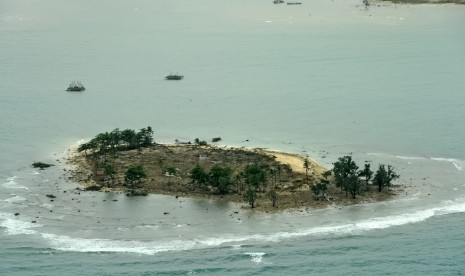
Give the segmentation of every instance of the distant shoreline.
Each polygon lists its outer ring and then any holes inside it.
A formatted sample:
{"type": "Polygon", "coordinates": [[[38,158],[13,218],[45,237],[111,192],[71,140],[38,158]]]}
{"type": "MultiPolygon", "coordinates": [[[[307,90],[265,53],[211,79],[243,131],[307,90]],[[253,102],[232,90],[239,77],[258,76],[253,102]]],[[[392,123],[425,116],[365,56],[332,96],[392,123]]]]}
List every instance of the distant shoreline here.
{"type": "Polygon", "coordinates": [[[86,189],[90,188],[107,192],[114,192],[127,193],[127,188],[124,183],[124,171],[132,164],[141,164],[147,168],[147,179],[142,188],[152,194],[164,194],[178,197],[205,198],[228,202],[243,203],[242,208],[250,209],[249,205],[244,199],[244,192],[220,194],[214,192],[210,186],[203,189],[195,188],[190,184],[189,171],[198,163],[210,168],[212,164],[218,164],[231,166],[235,169],[242,167],[251,160],[270,160],[261,162],[268,162],[270,166],[276,162],[289,169],[279,182],[268,177],[268,185],[275,185],[278,196],[277,206],[273,207],[271,201],[265,192],[259,192],[254,210],[265,212],[277,212],[301,209],[309,210],[318,208],[343,206],[390,200],[402,189],[395,186],[391,189],[379,192],[373,187],[357,196],[357,199],[351,199],[341,190],[331,185],[325,198],[315,199],[309,186],[321,179],[326,169],[307,157],[310,163],[310,170],[306,179],[306,173],[303,165],[305,158],[296,154],[259,149],[230,148],[215,146],[202,146],[171,144],[166,145],[156,144],[139,152],[135,150],[123,151],[112,157],[118,172],[115,176],[114,184],[110,185],[109,178],[104,175],[101,169],[97,168],[89,156],[78,152],[76,148],[69,150],[69,156],[67,162],[71,172],[71,178],[86,189]],[[163,168],[167,166],[175,167],[177,171],[176,175],[163,174],[163,168]],[[242,164],[237,160],[243,160],[242,164]]]}
{"type": "Polygon", "coordinates": [[[384,2],[390,2],[396,4],[465,4],[465,0],[379,0],[375,2],[381,3],[384,2]]]}

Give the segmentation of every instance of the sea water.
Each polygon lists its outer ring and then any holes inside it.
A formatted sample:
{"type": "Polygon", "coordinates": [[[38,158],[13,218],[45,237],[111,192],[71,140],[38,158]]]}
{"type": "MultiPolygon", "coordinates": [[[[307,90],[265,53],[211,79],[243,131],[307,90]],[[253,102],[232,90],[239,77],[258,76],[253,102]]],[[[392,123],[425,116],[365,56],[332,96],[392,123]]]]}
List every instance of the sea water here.
{"type": "Polygon", "coordinates": [[[275,5],[268,1],[120,1],[0,0],[0,269],[7,275],[212,275],[393,274],[459,275],[464,273],[465,179],[465,105],[463,69],[465,65],[465,7],[456,5],[373,5],[367,10],[357,1],[306,1],[299,5],[275,5]],[[339,156],[351,154],[360,166],[367,160],[375,167],[380,163],[395,165],[405,191],[392,201],[301,212],[295,211],[278,214],[260,214],[244,210],[235,204],[156,195],[136,199],[110,193],[81,193],[75,190],[77,184],[70,181],[64,164],[68,149],[100,132],[128,128],[137,129],[151,125],[157,142],[205,140],[220,136],[224,145],[266,148],[308,155],[329,168],[339,156]],[[88,89],[82,93],[64,92],[72,80],[80,80],[88,89]],[[44,171],[30,168],[35,160],[57,165],[44,171]],[[181,81],[164,81],[164,76],[178,72],[186,77],[181,81]],[[52,202],[48,194],[57,196],[52,202]]]}

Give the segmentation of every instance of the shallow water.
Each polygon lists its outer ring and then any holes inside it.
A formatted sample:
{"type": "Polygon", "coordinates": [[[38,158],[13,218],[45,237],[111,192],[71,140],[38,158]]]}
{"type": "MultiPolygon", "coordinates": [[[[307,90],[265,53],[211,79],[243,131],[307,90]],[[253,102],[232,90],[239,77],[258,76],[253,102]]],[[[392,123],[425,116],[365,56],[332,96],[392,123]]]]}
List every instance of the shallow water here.
{"type": "Polygon", "coordinates": [[[465,61],[465,6],[400,6],[384,5],[365,10],[355,1],[310,1],[298,6],[274,5],[266,1],[215,2],[204,0],[191,5],[180,1],[111,1],[0,1],[0,157],[0,267],[10,275],[113,275],[117,274],[164,275],[194,274],[267,275],[322,273],[333,274],[459,274],[464,272],[461,230],[464,226],[465,196],[465,131],[463,127],[465,103],[465,83],[461,74],[465,61]],[[137,199],[109,193],[77,193],[63,166],[68,148],[78,142],[114,128],[140,128],[149,125],[155,129],[157,142],[203,139],[220,136],[226,145],[267,148],[309,155],[328,167],[341,155],[351,153],[360,165],[367,161],[393,164],[401,175],[400,183],[406,187],[406,194],[391,202],[281,214],[254,214],[232,204],[155,195],[137,199]],[[71,80],[81,80],[88,89],[83,93],[64,93],[71,80]],[[58,166],[43,171],[33,170],[29,165],[34,161],[52,162],[58,166]],[[171,72],[186,76],[181,82],[164,81],[163,77],[171,72]],[[51,202],[46,194],[54,194],[58,197],[51,202]]]}

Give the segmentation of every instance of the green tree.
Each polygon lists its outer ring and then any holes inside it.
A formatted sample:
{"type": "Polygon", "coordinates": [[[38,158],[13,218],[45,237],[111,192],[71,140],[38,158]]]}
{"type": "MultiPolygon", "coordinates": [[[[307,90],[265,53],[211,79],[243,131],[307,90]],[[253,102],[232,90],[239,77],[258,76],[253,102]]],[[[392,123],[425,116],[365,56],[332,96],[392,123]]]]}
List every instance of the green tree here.
{"type": "Polygon", "coordinates": [[[231,185],[231,181],[232,169],[229,167],[222,167],[218,165],[214,165],[210,170],[209,175],[208,173],[209,184],[217,188],[219,193],[222,194],[227,194],[229,191],[231,185]]]}
{"type": "Polygon", "coordinates": [[[237,193],[241,194],[244,188],[243,176],[242,173],[236,173],[233,178],[233,180],[236,185],[236,189],[237,193]]]}
{"type": "Polygon", "coordinates": [[[278,200],[278,194],[275,189],[271,189],[268,193],[268,196],[269,198],[272,202],[272,207],[276,207],[276,204],[278,200]]]}
{"type": "Polygon", "coordinates": [[[92,140],[86,143],[81,144],[78,148],[78,152],[80,152],[84,151],[84,152],[87,156],[87,151],[90,150],[92,151],[92,154],[95,154],[95,152],[97,149],[97,145],[95,140],[93,138],[92,140]]]}
{"type": "Polygon", "coordinates": [[[395,172],[394,171],[394,167],[393,167],[390,165],[388,165],[387,176],[387,180],[386,185],[389,189],[390,188],[391,182],[394,180],[398,179],[400,176],[395,172]]]}
{"type": "Polygon", "coordinates": [[[138,187],[142,182],[145,177],[146,179],[146,174],[143,167],[140,165],[131,167],[126,171],[125,176],[125,182],[128,187],[133,189],[138,187]]]}
{"type": "Polygon", "coordinates": [[[108,138],[109,141],[108,141],[111,153],[114,154],[115,154],[118,149],[119,149],[121,141],[121,133],[119,129],[117,128],[110,132],[108,138]]]}
{"type": "Polygon", "coordinates": [[[150,147],[153,143],[153,131],[151,127],[141,129],[141,131],[136,133],[134,130],[128,129],[121,131],[117,128],[110,132],[100,133],[97,135],[87,143],[85,143],[79,146],[78,151],[84,151],[87,155],[87,150],[92,150],[92,154],[97,157],[105,154],[109,152],[114,154],[117,150],[132,149],[139,149],[142,147],[150,147]]]}
{"type": "Polygon", "coordinates": [[[353,200],[354,199],[356,198],[356,194],[359,193],[361,185],[360,186],[360,181],[357,174],[350,174],[346,180],[344,181],[347,183],[345,183],[347,191],[351,194],[353,200]]]}
{"type": "Polygon", "coordinates": [[[257,164],[247,164],[243,171],[244,180],[248,187],[254,189],[255,191],[259,191],[260,189],[264,190],[267,181],[266,172],[262,167],[257,164]]]}
{"type": "Polygon", "coordinates": [[[273,166],[271,166],[270,169],[270,174],[272,182],[271,185],[272,183],[272,189],[276,189],[277,179],[278,171],[277,167],[273,166]]]}
{"type": "Polygon", "coordinates": [[[319,199],[320,197],[320,190],[317,184],[315,184],[310,187],[310,188],[313,193],[315,199],[319,199]]]}
{"type": "Polygon", "coordinates": [[[151,127],[149,126],[146,128],[142,128],[140,131],[140,137],[141,137],[140,141],[140,145],[143,147],[148,147],[152,145],[153,143],[153,135],[154,133],[151,127]]]}
{"type": "Polygon", "coordinates": [[[109,163],[106,163],[104,166],[104,175],[109,177],[111,181],[111,186],[115,185],[114,184],[115,177],[116,171],[116,167],[109,163]]]}
{"type": "Polygon", "coordinates": [[[343,189],[346,193],[346,195],[350,192],[352,193],[353,189],[354,189],[360,185],[355,185],[354,181],[353,181],[355,177],[359,178],[357,173],[358,167],[354,161],[353,161],[351,156],[345,156],[339,158],[337,162],[334,163],[333,171],[335,180],[336,187],[343,189]]]}
{"type": "Polygon", "coordinates": [[[381,192],[383,188],[387,185],[388,175],[388,173],[385,168],[385,165],[381,164],[380,164],[378,169],[375,174],[373,180],[373,184],[377,185],[378,187],[378,192],[381,192]]]}
{"type": "Polygon", "coordinates": [[[200,138],[195,138],[194,142],[195,144],[201,146],[205,146],[209,144],[205,141],[203,139],[202,141],[198,139],[200,138]]]}
{"type": "Polygon", "coordinates": [[[248,202],[251,207],[251,208],[255,208],[255,202],[258,197],[256,191],[252,188],[254,187],[249,187],[246,191],[244,195],[244,199],[248,202]]]}
{"type": "Polygon", "coordinates": [[[365,178],[366,185],[368,185],[365,187],[368,187],[370,181],[374,173],[371,169],[369,163],[366,163],[363,170],[359,171],[359,176],[365,178]]]}
{"type": "Polygon", "coordinates": [[[304,160],[303,167],[305,168],[306,176],[306,182],[308,185],[309,181],[308,172],[310,168],[310,163],[308,158],[307,156],[304,160]]]}
{"type": "Polygon", "coordinates": [[[323,172],[322,176],[323,176],[325,180],[328,180],[328,177],[332,175],[332,171],[330,170],[326,170],[328,171],[323,172]]]}
{"type": "Polygon", "coordinates": [[[122,131],[121,132],[121,139],[127,149],[135,149],[136,147],[136,141],[137,143],[136,135],[135,131],[131,129],[127,129],[122,131]]]}
{"type": "Polygon", "coordinates": [[[208,179],[208,175],[204,168],[199,165],[195,166],[190,172],[189,177],[192,181],[193,184],[199,186],[197,187],[202,187],[207,183],[208,179]]]}
{"type": "Polygon", "coordinates": [[[328,181],[322,178],[320,182],[313,185],[310,188],[314,195],[314,198],[318,200],[326,195],[328,181]]]}

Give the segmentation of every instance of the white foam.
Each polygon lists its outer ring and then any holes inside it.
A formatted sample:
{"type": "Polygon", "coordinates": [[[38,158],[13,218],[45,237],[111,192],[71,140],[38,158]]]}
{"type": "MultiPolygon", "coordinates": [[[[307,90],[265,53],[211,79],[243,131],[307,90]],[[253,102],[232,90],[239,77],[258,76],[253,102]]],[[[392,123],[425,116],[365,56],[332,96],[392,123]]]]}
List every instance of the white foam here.
{"type": "Polygon", "coordinates": [[[457,170],[462,171],[463,169],[463,167],[458,164],[454,162],[451,163],[456,167],[457,170]]]}
{"type": "MultiPolygon", "coordinates": [[[[143,224],[145,225],[140,225],[136,226],[136,228],[141,229],[155,229],[159,228],[159,225],[155,225],[143,224]]],[[[124,229],[124,231],[129,230],[128,228],[121,228],[122,229],[124,229]]],[[[118,230],[120,230],[120,229],[119,227],[118,230]]]]}
{"type": "Polygon", "coordinates": [[[456,213],[461,213],[465,212],[465,203],[458,204],[455,204],[424,210],[417,211],[412,213],[375,218],[370,219],[351,224],[335,225],[318,227],[292,232],[284,232],[276,233],[266,237],[265,240],[275,242],[284,239],[306,236],[342,235],[343,234],[356,234],[364,231],[368,231],[404,225],[424,221],[434,216],[456,213]]]}
{"type": "MultiPolygon", "coordinates": [[[[248,241],[267,241],[276,242],[285,239],[307,236],[341,235],[346,234],[356,234],[361,232],[387,228],[413,223],[420,222],[437,215],[441,215],[465,212],[465,203],[456,204],[451,202],[450,205],[417,211],[412,213],[374,218],[351,224],[333,225],[317,227],[289,232],[280,232],[268,235],[262,234],[258,234],[246,236],[236,236],[190,240],[177,240],[163,243],[153,242],[127,241],[92,239],[83,239],[43,234],[53,245],[58,250],[86,252],[129,252],[141,254],[155,254],[161,252],[170,251],[187,250],[198,248],[214,247],[229,243],[242,243],[248,241]]],[[[261,262],[264,253],[260,252],[257,253],[249,252],[254,262],[261,262]]],[[[237,248],[237,245],[233,245],[232,248],[237,248]]]]}
{"type": "Polygon", "coordinates": [[[241,249],[242,245],[240,244],[234,244],[236,245],[231,245],[231,247],[233,250],[237,250],[241,249]]]}
{"type": "Polygon", "coordinates": [[[37,233],[36,229],[35,231],[30,228],[35,228],[43,226],[40,224],[29,222],[23,221],[16,219],[15,219],[13,215],[4,213],[0,213],[0,227],[6,228],[4,230],[7,235],[18,235],[22,234],[27,235],[32,235],[37,233]]]}
{"type": "Polygon", "coordinates": [[[49,210],[53,209],[55,206],[55,205],[49,203],[45,203],[41,205],[40,206],[40,207],[45,208],[49,210]]]}
{"type": "MultiPolygon", "coordinates": [[[[202,237],[187,240],[151,241],[96,239],[88,239],[45,233],[39,233],[31,228],[41,226],[38,224],[34,224],[17,220],[10,215],[5,215],[0,226],[7,228],[6,232],[13,235],[22,234],[38,234],[48,241],[54,249],[63,251],[86,252],[122,252],[153,255],[161,252],[172,251],[179,251],[203,248],[209,248],[229,244],[234,249],[239,249],[242,244],[253,241],[258,242],[277,242],[286,239],[296,238],[306,236],[318,236],[337,235],[358,234],[365,231],[369,231],[404,225],[424,221],[432,217],[437,216],[455,213],[461,213],[465,212],[465,203],[461,202],[453,202],[444,202],[442,206],[428,209],[390,216],[373,218],[360,221],[353,223],[334,225],[328,225],[284,232],[280,232],[269,234],[239,235],[226,235],[210,238],[202,237]]],[[[247,252],[257,264],[262,261],[264,253],[260,252],[247,252]]]]}
{"type": "Polygon", "coordinates": [[[198,244],[194,241],[182,241],[178,240],[160,243],[158,242],[146,242],[131,240],[127,241],[123,240],[95,239],[87,239],[44,233],[40,234],[44,239],[48,240],[55,249],[64,251],[85,252],[121,252],[152,255],[161,252],[187,250],[194,248],[198,244]]]}
{"type": "Polygon", "coordinates": [[[395,155],[397,156],[393,156],[396,158],[406,160],[424,160],[427,159],[423,157],[409,156],[405,156],[395,155]]]}
{"type": "Polygon", "coordinates": [[[267,253],[261,252],[247,252],[243,254],[246,255],[253,257],[251,259],[251,261],[258,264],[262,262],[263,258],[263,256],[267,253]]]}
{"type": "Polygon", "coordinates": [[[463,165],[461,165],[465,163],[465,161],[453,158],[438,158],[432,157],[429,159],[436,161],[443,162],[447,162],[452,163],[457,170],[462,171],[463,169],[463,165]]]}
{"type": "Polygon", "coordinates": [[[23,189],[30,190],[27,187],[20,185],[16,182],[15,183],[15,179],[17,179],[17,177],[11,177],[7,179],[8,182],[3,183],[2,186],[8,189],[23,189]]]}
{"type": "Polygon", "coordinates": [[[24,201],[27,200],[23,197],[16,195],[15,196],[4,200],[4,202],[5,202],[9,204],[19,203],[24,201]]]}
{"type": "Polygon", "coordinates": [[[435,161],[450,162],[458,162],[459,160],[452,158],[439,158],[431,157],[430,159],[435,161]]]}
{"type": "Polygon", "coordinates": [[[367,153],[367,155],[372,156],[381,156],[385,154],[381,153],[367,153]]]}

